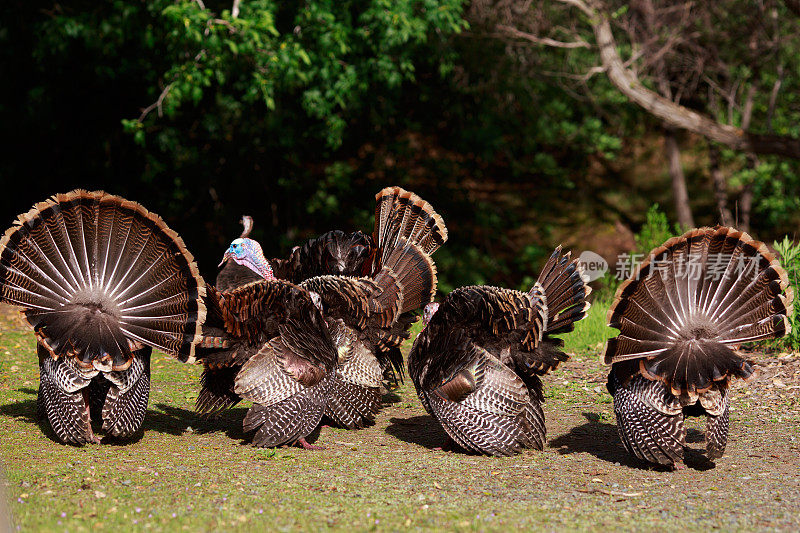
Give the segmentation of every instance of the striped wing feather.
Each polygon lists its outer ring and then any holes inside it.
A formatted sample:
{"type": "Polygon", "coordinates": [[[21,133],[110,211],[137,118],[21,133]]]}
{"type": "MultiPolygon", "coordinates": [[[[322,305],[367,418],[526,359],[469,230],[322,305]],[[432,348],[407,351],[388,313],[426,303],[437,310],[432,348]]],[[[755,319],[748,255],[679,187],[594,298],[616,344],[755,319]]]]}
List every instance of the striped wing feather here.
{"type": "Polygon", "coordinates": [[[512,371],[485,350],[477,350],[478,357],[474,363],[434,390],[424,392],[432,415],[438,419],[450,437],[466,450],[493,455],[510,455],[528,447],[543,448],[545,430],[539,404],[534,403],[524,382],[512,371]]]}
{"type": "Polygon", "coordinates": [[[648,380],[640,376],[634,378],[624,385],[620,383],[612,372],[610,378],[618,429],[622,441],[628,451],[644,461],[670,466],[683,460],[683,450],[686,436],[681,405],[669,392],[661,382],[648,380]]]}
{"type": "Polygon", "coordinates": [[[134,435],[142,425],[146,413],[150,388],[150,356],[148,351],[146,357],[137,356],[129,369],[109,378],[113,384],[108,391],[101,415],[103,423],[102,429],[112,436],[119,438],[125,438],[134,435]]]}
{"type": "Polygon", "coordinates": [[[209,315],[217,322],[207,326],[206,332],[215,335],[223,331],[224,343],[207,342],[200,353],[206,365],[202,380],[202,388],[196,408],[206,414],[214,414],[244,399],[254,403],[245,418],[244,431],[254,431],[253,444],[257,446],[276,446],[292,443],[310,434],[320,421],[326,406],[325,400],[336,360],[337,353],[324,320],[307,290],[285,281],[271,280],[255,282],[226,292],[209,289],[209,315]]]}

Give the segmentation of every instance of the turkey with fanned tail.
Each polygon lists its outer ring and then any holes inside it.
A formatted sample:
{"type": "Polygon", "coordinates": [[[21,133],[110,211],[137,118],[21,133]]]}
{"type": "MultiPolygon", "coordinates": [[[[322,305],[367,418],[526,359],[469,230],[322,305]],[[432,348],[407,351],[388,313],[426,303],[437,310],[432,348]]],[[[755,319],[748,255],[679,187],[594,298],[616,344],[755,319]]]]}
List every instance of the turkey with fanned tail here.
{"type": "Polygon", "coordinates": [[[187,362],[194,361],[206,312],[204,301],[206,288],[193,259],[178,235],[167,227],[162,219],[138,204],[104,192],[76,190],[65,194],[58,194],[22,214],[0,240],[0,300],[20,307],[37,336],[40,379],[38,402],[40,416],[46,418],[60,441],[71,444],[99,443],[91,422],[97,422],[109,437],[130,438],[141,427],[148,404],[151,348],[157,348],[187,362]]]}
{"type": "Polygon", "coordinates": [[[609,340],[605,352],[605,363],[611,365],[607,388],[614,398],[614,408],[621,440],[628,451],[644,461],[673,467],[682,464],[686,441],[685,416],[706,416],[706,453],[711,460],[722,457],[727,443],[729,420],[729,386],[733,378],[749,379],[754,371],[750,363],[736,351],[741,343],[783,336],[789,332],[788,316],[793,298],[786,272],[766,246],[745,233],[729,227],[695,229],[669,240],[654,250],[619,288],[608,315],[609,325],[620,330],[620,335],[609,340]]]}
{"type": "Polygon", "coordinates": [[[467,451],[492,455],[511,455],[525,448],[542,449],[546,438],[541,377],[568,357],[561,350],[564,341],[551,335],[573,331],[575,322],[585,317],[589,305],[585,300],[591,291],[578,261],[570,259],[569,253],[562,256],[560,246],[550,257],[533,288],[527,292],[487,286],[462,287],[453,291],[439,304],[430,304],[425,311],[426,327],[416,339],[409,355],[409,374],[425,409],[441,423],[451,440],[467,451]]]}
{"type": "MultiPolygon", "coordinates": [[[[308,250],[317,250],[319,258],[330,254],[331,250],[341,252],[346,246],[335,238],[338,233],[332,232],[326,237],[305,245],[303,255],[313,264],[302,266],[302,274],[294,269],[300,287],[314,294],[338,353],[335,371],[329,381],[325,413],[332,422],[347,428],[359,428],[372,424],[381,404],[381,382],[384,366],[391,360],[400,371],[402,362],[399,346],[408,337],[407,328],[416,318],[412,313],[432,300],[436,289],[436,269],[429,255],[447,238],[447,228],[429,204],[415,195],[395,187],[385,189],[377,195],[376,225],[367,266],[360,264],[352,272],[366,270],[365,275],[316,275],[307,279],[301,279],[304,275],[336,268],[309,259],[308,250]],[[399,361],[385,355],[395,353],[399,361]]],[[[236,401],[236,394],[231,393],[235,370],[206,365],[198,407],[201,412],[212,413],[236,401]]],[[[242,238],[235,240],[226,256],[229,263],[234,261],[258,272],[261,261],[265,266],[258,275],[272,276],[270,262],[266,261],[257,242],[242,238]],[[237,255],[235,247],[241,248],[244,252],[237,255]]],[[[296,250],[290,259],[298,266],[296,250]]]]}
{"type": "MultiPolygon", "coordinates": [[[[433,265],[430,256],[448,239],[448,232],[443,220],[430,204],[414,193],[393,185],[377,192],[373,232],[370,236],[358,231],[349,234],[339,230],[330,231],[295,248],[287,260],[281,262],[278,275],[297,283],[319,276],[331,275],[361,277],[372,277],[378,275],[385,264],[403,261],[409,266],[403,281],[406,293],[412,291],[421,295],[428,291],[435,292],[436,283],[435,270],[432,277],[428,264],[433,265]]],[[[402,379],[404,362],[399,345],[410,336],[409,327],[418,320],[413,303],[421,307],[431,300],[405,301],[403,311],[392,326],[391,342],[383,342],[373,351],[388,382],[395,385],[402,379]]]]}

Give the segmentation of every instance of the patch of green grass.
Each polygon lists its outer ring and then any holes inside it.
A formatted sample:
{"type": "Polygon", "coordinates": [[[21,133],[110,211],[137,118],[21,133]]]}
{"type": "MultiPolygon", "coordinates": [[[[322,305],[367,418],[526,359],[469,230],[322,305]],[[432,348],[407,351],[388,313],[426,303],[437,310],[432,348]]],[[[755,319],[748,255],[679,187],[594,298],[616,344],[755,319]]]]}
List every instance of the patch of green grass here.
{"type": "Polygon", "coordinates": [[[752,425],[741,423],[740,410],[734,413],[728,454],[710,471],[687,470],[671,473],[643,468],[625,452],[617,436],[610,399],[603,389],[607,369],[596,359],[575,357],[544,378],[547,400],[544,405],[549,439],[545,449],[502,459],[433,450],[445,442],[444,430],[423,411],[410,380],[385,397],[386,404],[373,427],[355,431],[323,427],[316,442],[327,449],[311,452],[293,448],[253,449],[241,428],[247,405],[237,406],[215,421],[199,420],[193,413],[200,368],[177,363],[162,354],[154,354],[152,388],[144,432],[136,439],[123,445],[65,446],[54,441],[49,430],[36,423],[37,365],[34,338],[28,328],[0,321],[0,452],[13,519],[22,531],[105,531],[109,530],[196,531],[399,531],[506,531],[514,529],[604,531],[610,528],[640,529],[719,528],[728,530],[797,529],[800,498],[793,435],[785,423],[753,415],[752,425]]]}
{"type": "Polygon", "coordinates": [[[601,352],[607,339],[616,336],[618,331],[607,326],[606,316],[612,301],[610,298],[596,298],[584,319],[576,323],[574,332],[563,335],[566,353],[582,356],[593,355],[601,352]]]}

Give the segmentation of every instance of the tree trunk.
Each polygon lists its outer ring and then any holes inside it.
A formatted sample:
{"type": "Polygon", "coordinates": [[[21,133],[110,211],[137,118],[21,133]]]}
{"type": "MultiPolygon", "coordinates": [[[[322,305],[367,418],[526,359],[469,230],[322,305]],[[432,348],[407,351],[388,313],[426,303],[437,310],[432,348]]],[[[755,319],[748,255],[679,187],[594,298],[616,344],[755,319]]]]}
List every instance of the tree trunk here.
{"type": "Polygon", "coordinates": [[[728,206],[728,198],[727,181],[720,167],[720,153],[719,148],[715,145],[709,144],[709,166],[713,189],[719,217],[720,225],[731,226],[734,222],[732,214],[728,206]]]}
{"type": "Polygon", "coordinates": [[[680,151],[675,134],[674,130],[666,128],[664,132],[664,138],[665,154],[667,158],[672,185],[673,195],[679,224],[685,229],[687,229],[695,227],[688,196],[685,177],[680,159],[680,151]]]}
{"type": "Polygon", "coordinates": [[[738,213],[738,229],[745,232],[750,232],[750,217],[753,199],[753,186],[751,182],[745,186],[740,198],[738,213]]]}

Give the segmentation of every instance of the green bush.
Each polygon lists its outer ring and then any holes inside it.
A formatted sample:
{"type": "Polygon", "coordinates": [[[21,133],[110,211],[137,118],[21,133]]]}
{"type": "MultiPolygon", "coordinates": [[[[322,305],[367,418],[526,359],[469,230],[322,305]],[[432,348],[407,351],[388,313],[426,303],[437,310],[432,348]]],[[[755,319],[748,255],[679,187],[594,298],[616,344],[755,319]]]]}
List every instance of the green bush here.
{"type": "Polygon", "coordinates": [[[659,203],[654,203],[648,210],[645,223],[635,237],[636,246],[635,253],[645,255],[671,238],[682,233],[681,229],[677,224],[670,227],[666,214],[659,210],[659,203]]]}
{"type": "Polygon", "coordinates": [[[793,291],[795,296],[793,308],[789,317],[789,321],[791,326],[791,332],[786,336],[773,342],[776,348],[796,351],[800,346],[800,301],[797,297],[800,286],[800,243],[794,243],[786,235],[782,241],[776,241],[772,244],[779,254],[781,259],[781,263],[788,272],[789,282],[789,290],[793,291]]]}

